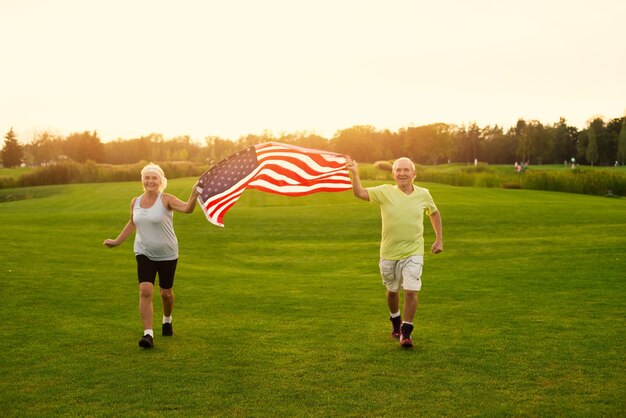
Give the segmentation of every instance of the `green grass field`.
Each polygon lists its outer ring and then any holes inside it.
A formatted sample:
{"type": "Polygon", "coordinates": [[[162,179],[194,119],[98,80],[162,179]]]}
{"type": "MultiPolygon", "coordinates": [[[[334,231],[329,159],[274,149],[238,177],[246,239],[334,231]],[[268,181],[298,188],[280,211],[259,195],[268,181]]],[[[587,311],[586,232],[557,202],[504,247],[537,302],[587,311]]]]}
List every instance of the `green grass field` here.
{"type": "MultiPolygon", "coordinates": [[[[412,350],[403,350],[389,336],[390,324],[377,269],[380,222],[377,207],[355,199],[350,192],[288,198],[248,190],[226,217],[224,230],[208,224],[199,208],[192,215],[174,215],[181,251],[175,285],[174,338],[155,337],[155,349],[143,350],[136,345],[141,333],[132,239],[117,249],[104,248],[101,241],[118,234],[128,217],[130,199],[141,192],[138,182],[55,186],[0,191],[24,198],[0,203],[2,290],[0,355],[0,415],[7,417],[42,416],[373,416],[624,416],[626,412],[626,200],[560,193],[446,186],[426,183],[439,206],[444,221],[445,251],[438,256],[427,254],[412,350]]],[[[171,179],[168,191],[186,199],[193,179],[171,179]]],[[[155,324],[160,323],[161,309],[158,297],[155,301],[155,324]]],[[[434,238],[427,222],[427,247],[434,238]]]]}

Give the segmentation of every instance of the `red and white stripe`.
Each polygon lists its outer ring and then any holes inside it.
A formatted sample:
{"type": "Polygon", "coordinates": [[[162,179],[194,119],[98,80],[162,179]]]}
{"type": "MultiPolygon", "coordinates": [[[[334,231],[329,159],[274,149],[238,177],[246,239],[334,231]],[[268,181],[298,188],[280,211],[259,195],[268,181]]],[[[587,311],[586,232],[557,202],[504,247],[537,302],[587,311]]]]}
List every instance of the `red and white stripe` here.
{"type": "Polygon", "coordinates": [[[272,142],[260,144],[255,146],[256,155],[259,165],[254,171],[227,190],[220,194],[212,197],[203,204],[203,208],[208,219],[211,223],[223,227],[223,218],[225,214],[236,202],[244,191],[249,188],[272,193],[291,196],[301,196],[319,192],[336,192],[350,190],[352,186],[346,167],[346,160],[343,155],[272,142]]]}

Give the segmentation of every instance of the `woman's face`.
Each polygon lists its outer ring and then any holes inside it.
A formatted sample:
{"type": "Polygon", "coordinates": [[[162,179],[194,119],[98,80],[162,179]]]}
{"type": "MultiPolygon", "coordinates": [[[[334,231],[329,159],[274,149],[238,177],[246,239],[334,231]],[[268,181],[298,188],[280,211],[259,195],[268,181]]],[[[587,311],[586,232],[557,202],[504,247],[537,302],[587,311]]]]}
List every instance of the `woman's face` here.
{"type": "Polygon", "coordinates": [[[146,172],[143,177],[143,187],[146,192],[158,192],[159,188],[161,185],[161,179],[159,175],[155,173],[151,172],[146,172]]]}

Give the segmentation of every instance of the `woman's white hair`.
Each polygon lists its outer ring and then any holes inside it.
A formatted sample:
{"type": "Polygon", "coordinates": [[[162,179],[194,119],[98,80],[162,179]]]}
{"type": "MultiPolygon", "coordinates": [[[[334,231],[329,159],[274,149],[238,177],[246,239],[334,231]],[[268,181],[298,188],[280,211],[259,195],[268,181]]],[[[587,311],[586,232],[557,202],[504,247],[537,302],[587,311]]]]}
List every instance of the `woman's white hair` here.
{"type": "Polygon", "coordinates": [[[141,179],[143,180],[144,175],[149,172],[157,174],[160,177],[161,183],[159,187],[159,192],[162,192],[167,186],[167,180],[162,169],[159,165],[152,163],[148,163],[141,171],[141,179]]]}
{"type": "Polygon", "coordinates": [[[394,161],[393,165],[392,166],[392,172],[395,172],[395,170],[399,162],[403,161],[407,161],[409,162],[411,167],[412,167],[413,172],[415,172],[415,165],[409,158],[405,157],[401,157],[394,161]]]}

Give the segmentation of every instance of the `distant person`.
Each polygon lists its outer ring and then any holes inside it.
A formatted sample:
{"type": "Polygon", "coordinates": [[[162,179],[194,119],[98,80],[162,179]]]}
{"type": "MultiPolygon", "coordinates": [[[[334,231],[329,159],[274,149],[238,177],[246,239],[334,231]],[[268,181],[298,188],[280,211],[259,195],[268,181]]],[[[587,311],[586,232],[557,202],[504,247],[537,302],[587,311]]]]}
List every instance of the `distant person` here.
{"type": "Polygon", "coordinates": [[[418,293],[421,289],[421,279],[424,253],[423,222],[425,213],[429,217],[436,236],[435,242],[431,245],[431,252],[437,254],[443,251],[443,237],[441,216],[428,190],[412,184],[416,176],[414,163],[407,158],[401,158],[395,161],[392,167],[392,172],[396,185],[386,184],[368,188],[362,187],[356,162],[347,156],[347,166],[352,175],[353,194],[362,200],[374,202],[381,206],[382,234],[379,265],[382,281],[386,288],[386,298],[392,324],[392,337],[400,340],[400,345],[404,347],[413,347],[411,334],[414,327],[414,319],[418,303],[418,293]],[[400,312],[399,294],[401,286],[404,291],[403,321],[400,312]]]}
{"type": "Polygon", "coordinates": [[[141,170],[141,177],[144,193],[132,199],[130,205],[130,219],[116,239],[106,239],[102,244],[110,248],[120,246],[135,230],[134,251],[136,257],[139,288],[139,309],[144,331],[138,346],[145,348],[152,348],[154,344],[153,324],[153,298],[155,278],[158,272],[160,292],[163,308],[162,336],[173,336],[172,313],[175,299],[173,291],[173,286],[178,257],[178,243],[173,226],[173,212],[191,213],[195,209],[198,183],[194,184],[191,194],[187,202],[183,202],[174,196],[163,192],[167,185],[167,180],[160,166],[150,163],[141,170]]]}

